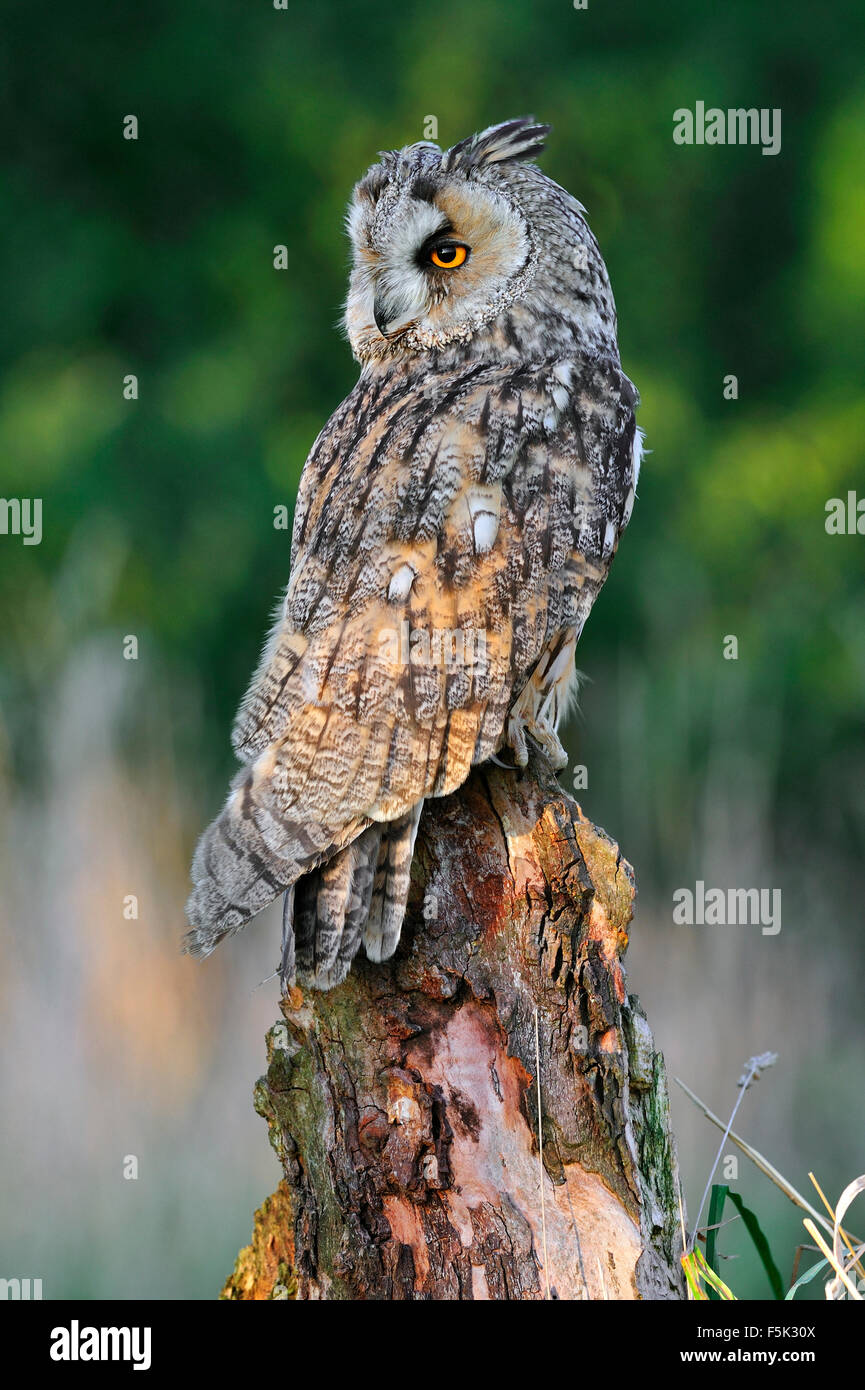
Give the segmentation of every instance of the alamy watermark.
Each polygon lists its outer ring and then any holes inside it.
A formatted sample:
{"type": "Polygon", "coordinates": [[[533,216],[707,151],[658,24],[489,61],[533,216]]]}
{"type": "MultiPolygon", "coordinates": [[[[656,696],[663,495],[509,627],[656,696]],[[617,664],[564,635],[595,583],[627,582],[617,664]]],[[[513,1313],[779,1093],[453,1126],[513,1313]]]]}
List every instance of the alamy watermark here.
{"type": "Polygon", "coordinates": [[[120,1361],[131,1362],[134,1370],[148,1370],[151,1364],[151,1345],[152,1331],[150,1327],[128,1327],[82,1326],[76,1318],[68,1327],[56,1326],[51,1333],[50,1358],[54,1361],[120,1361]]]}
{"type": "Polygon", "coordinates": [[[43,1282],[41,1278],[0,1278],[0,1300],[41,1300],[43,1296],[43,1282]]]}
{"type": "Polygon", "coordinates": [[[865,535],[865,497],[860,499],[855,491],[849,490],[845,498],[830,498],[825,505],[826,516],[824,525],[828,535],[865,535]]]}
{"type": "Polygon", "coordinates": [[[21,537],[24,545],[39,545],[42,539],[42,498],[0,498],[0,536],[12,535],[21,537]]]}
{"type": "Polygon", "coordinates": [[[733,109],[711,108],[707,110],[704,101],[696,101],[694,112],[687,108],[679,108],[673,112],[673,141],[679,145],[758,145],[762,145],[762,155],[775,156],[781,151],[781,108],[737,108],[733,109]]]}
{"type": "Polygon", "coordinates": [[[379,656],[390,665],[436,665],[450,671],[466,670],[481,671],[486,670],[486,632],[482,629],[412,628],[407,620],[403,620],[398,628],[383,629],[379,634],[379,656]]]}
{"type": "Polygon", "coordinates": [[[707,888],[700,879],[693,888],[679,888],[673,892],[673,922],[678,925],[713,926],[759,925],[764,935],[776,936],[781,930],[781,889],[707,888]]]}

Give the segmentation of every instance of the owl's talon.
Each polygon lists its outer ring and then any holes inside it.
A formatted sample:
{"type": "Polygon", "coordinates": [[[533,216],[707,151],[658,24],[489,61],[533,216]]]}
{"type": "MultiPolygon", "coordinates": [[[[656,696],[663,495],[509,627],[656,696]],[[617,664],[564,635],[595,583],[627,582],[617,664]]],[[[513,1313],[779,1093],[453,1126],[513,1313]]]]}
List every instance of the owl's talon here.
{"type": "Polygon", "coordinates": [[[513,750],[516,767],[524,768],[528,762],[528,750],[527,737],[531,739],[547,757],[555,771],[559,771],[568,765],[568,757],[554,729],[544,721],[526,721],[521,715],[512,715],[507,724],[506,744],[513,750]]]}
{"type": "Polygon", "coordinates": [[[568,766],[568,756],[561,743],[555,731],[548,725],[541,723],[528,728],[529,735],[537,744],[547,756],[554,770],[559,771],[568,766]]]}
{"type": "Polygon", "coordinates": [[[506,734],[506,744],[513,750],[515,766],[522,768],[526,767],[528,763],[528,748],[526,738],[526,726],[521,716],[515,715],[508,720],[506,734]]]}

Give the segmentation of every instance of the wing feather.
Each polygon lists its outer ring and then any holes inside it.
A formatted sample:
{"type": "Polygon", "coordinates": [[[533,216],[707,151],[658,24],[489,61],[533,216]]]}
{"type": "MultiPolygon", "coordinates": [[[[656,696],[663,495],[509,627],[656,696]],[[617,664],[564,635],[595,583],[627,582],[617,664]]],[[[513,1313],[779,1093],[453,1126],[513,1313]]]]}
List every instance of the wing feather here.
{"type": "Polygon", "coordinates": [[[563,406],[560,363],[510,369],[491,362],[392,373],[387,380],[364,378],[318,438],[302,475],[293,535],[291,574],[283,605],[235,724],[233,745],[246,766],[219,822],[218,837],[244,865],[220,869],[214,862],[214,826],[199,857],[189,920],[204,924],[207,949],[303,873],[324,862],[375,822],[400,821],[430,795],[448,794],[501,745],[506,716],[548,647],[567,629],[580,630],[611,560],[609,517],[623,518],[633,478],[635,393],[615,362],[603,361],[568,366],[571,395],[563,406]]]}

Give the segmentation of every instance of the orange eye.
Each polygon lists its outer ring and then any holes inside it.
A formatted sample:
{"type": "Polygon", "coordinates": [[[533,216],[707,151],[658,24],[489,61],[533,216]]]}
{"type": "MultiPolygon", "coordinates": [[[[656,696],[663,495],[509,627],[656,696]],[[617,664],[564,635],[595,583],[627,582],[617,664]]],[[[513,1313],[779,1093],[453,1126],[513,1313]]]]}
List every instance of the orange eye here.
{"type": "Polygon", "coordinates": [[[468,257],[468,247],[454,242],[443,242],[431,249],[430,256],[430,262],[440,268],[451,269],[461,266],[468,257]]]}

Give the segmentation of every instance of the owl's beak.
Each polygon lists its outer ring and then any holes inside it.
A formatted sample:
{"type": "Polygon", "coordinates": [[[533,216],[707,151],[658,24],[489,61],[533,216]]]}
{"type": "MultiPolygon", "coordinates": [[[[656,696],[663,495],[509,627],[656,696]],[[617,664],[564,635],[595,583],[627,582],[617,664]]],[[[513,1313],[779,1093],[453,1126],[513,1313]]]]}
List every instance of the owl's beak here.
{"type": "Polygon", "coordinates": [[[392,340],[409,329],[417,322],[418,315],[416,311],[411,313],[395,314],[392,303],[381,297],[377,296],[374,301],[373,310],[373,316],[377,329],[384,339],[392,340]]]}
{"type": "Polygon", "coordinates": [[[376,326],[383,337],[388,337],[388,317],[387,310],[382,301],[377,299],[374,303],[373,315],[376,326]]]}

